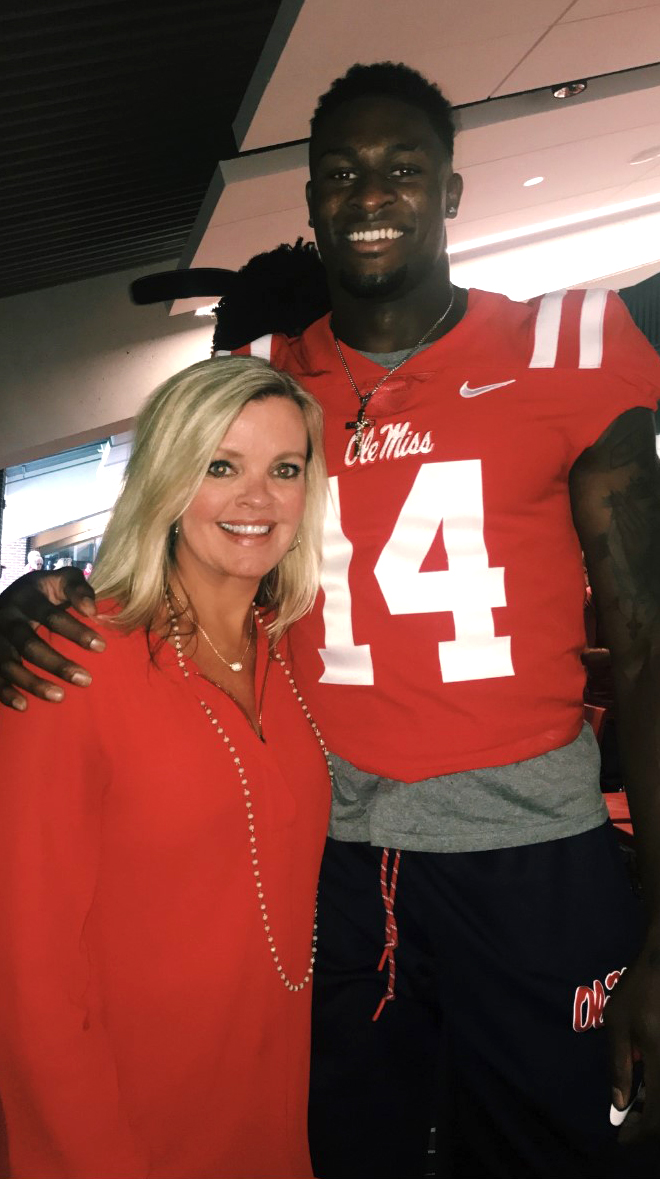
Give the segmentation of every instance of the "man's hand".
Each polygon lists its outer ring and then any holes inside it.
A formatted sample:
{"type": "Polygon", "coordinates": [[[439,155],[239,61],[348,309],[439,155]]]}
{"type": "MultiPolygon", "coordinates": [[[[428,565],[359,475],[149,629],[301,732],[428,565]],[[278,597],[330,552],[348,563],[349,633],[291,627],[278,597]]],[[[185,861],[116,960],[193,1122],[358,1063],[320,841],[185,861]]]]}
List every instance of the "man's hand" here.
{"type": "Polygon", "coordinates": [[[81,686],[88,686],[92,676],[82,667],[68,661],[34,633],[40,624],[89,650],[102,651],[106,645],[98,634],[66,612],[66,606],[72,606],[81,613],[92,617],[96,612],[94,593],[80,570],[72,567],[53,573],[30,573],[15,581],[0,597],[0,702],[21,711],[28,707],[23,691],[56,703],[64,698],[64,690],[59,686],[41,678],[23,664],[22,659],[68,682],[81,686]]]}
{"type": "Polygon", "coordinates": [[[632,1111],[627,1115],[619,1134],[621,1143],[633,1143],[646,1138],[660,1138],[660,943],[648,939],[644,951],[622,976],[605,1006],[604,1018],[610,1040],[612,1103],[619,1110],[625,1109],[637,1095],[632,1091],[633,1065],[640,1057],[643,1063],[645,1096],[642,1112],[632,1111]]]}

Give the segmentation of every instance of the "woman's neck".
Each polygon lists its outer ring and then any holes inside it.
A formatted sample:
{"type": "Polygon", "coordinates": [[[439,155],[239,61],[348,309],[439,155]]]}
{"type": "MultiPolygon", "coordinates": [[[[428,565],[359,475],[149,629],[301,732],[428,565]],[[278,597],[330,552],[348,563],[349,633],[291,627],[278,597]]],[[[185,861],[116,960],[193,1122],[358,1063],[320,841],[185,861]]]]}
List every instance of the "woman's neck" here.
{"type": "Polygon", "coordinates": [[[252,603],[258,590],[258,585],[244,579],[196,575],[195,571],[175,564],[170,574],[170,588],[193,618],[211,634],[231,647],[240,641],[250,623],[252,603]]]}
{"type": "MultiPolygon", "coordinates": [[[[180,651],[192,661],[198,674],[226,693],[243,712],[258,736],[262,735],[255,685],[257,627],[252,612],[252,602],[259,586],[244,580],[197,578],[189,571],[176,565],[171,571],[169,581],[170,605],[175,614],[180,613],[177,630],[180,651]]],[[[167,637],[172,642],[171,632],[167,637]]]]}

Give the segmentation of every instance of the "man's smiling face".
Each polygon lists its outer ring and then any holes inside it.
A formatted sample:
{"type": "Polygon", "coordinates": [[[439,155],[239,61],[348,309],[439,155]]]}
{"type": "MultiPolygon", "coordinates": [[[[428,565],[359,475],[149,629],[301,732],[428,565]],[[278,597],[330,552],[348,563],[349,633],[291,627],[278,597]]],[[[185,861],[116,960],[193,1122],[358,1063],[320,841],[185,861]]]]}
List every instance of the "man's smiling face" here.
{"type": "Polygon", "coordinates": [[[445,220],[448,208],[458,209],[462,180],[454,173],[447,151],[424,111],[400,99],[374,95],[348,101],[324,118],[317,130],[310,149],[310,181],[307,188],[307,199],[318,245],[332,289],[338,286],[355,297],[392,299],[412,291],[438,268],[445,250],[445,220]]]}

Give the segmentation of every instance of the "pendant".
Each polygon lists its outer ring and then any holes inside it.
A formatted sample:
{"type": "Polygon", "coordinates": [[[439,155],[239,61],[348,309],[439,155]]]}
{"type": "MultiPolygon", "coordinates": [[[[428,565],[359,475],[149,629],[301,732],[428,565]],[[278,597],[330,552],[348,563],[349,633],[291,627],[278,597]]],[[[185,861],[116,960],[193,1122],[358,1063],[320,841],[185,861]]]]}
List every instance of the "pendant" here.
{"type": "Polygon", "coordinates": [[[355,443],[356,455],[359,459],[362,450],[363,436],[365,432],[376,424],[374,419],[366,417],[364,407],[362,407],[359,412],[355,421],[350,421],[345,423],[346,429],[355,429],[355,443]]]}
{"type": "Polygon", "coordinates": [[[239,661],[228,663],[228,667],[234,672],[238,672],[242,671],[243,667],[243,663],[239,661]]]}

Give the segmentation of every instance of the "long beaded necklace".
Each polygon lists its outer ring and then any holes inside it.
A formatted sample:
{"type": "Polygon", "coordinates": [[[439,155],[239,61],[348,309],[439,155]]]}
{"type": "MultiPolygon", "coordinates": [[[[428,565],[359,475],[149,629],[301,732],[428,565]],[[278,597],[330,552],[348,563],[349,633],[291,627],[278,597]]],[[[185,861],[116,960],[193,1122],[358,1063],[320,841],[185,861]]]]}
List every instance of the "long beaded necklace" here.
{"type": "MultiPolygon", "coordinates": [[[[233,761],[242,789],[247,815],[250,856],[259,909],[267,942],[277,974],[288,991],[299,992],[311,981],[316,956],[317,936],[317,908],[315,907],[310,960],[305,974],[300,982],[293,983],[282,966],[272,931],[258,859],[254,809],[249,783],[240,756],[230,738],[206,701],[199,701],[201,706],[218,736],[233,757],[233,761]]],[[[280,653],[274,650],[273,657],[279,664],[316,737],[325,758],[331,783],[334,776],[329,754],[320,732],[298,690],[292,675],[280,653]]],[[[172,604],[171,595],[175,597],[174,591],[167,587],[167,604],[174,645],[178,664],[185,678],[189,678],[190,673],[185,663],[177,617],[172,604]]],[[[263,620],[253,603],[252,617],[256,617],[258,625],[263,627],[263,620]]]]}
{"type": "Polygon", "coordinates": [[[219,651],[213,643],[210,637],[199,622],[194,622],[187,607],[181,600],[173,589],[170,586],[170,592],[178,604],[191,622],[202,635],[216,656],[233,672],[237,673],[243,671],[244,661],[250,648],[253,633],[254,617],[254,613],[251,613],[249,633],[246,646],[242,654],[239,659],[232,662],[228,661],[219,651]]]}
{"type": "Polygon", "coordinates": [[[356,420],[345,422],[345,428],[355,430],[355,439],[356,455],[360,458],[364,434],[367,429],[375,424],[374,419],[365,417],[368,405],[372,398],[389,378],[401,368],[426,342],[431,335],[442,323],[449,314],[453,306],[455,297],[455,289],[452,284],[449,303],[443,313],[427,330],[416,344],[391,368],[387,370],[370,392],[361,394],[345,358],[338,337],[333,333],[334,342],[340,359],[353,390],[360,401],[360,406],[356,420]]]}

